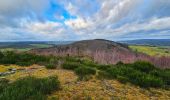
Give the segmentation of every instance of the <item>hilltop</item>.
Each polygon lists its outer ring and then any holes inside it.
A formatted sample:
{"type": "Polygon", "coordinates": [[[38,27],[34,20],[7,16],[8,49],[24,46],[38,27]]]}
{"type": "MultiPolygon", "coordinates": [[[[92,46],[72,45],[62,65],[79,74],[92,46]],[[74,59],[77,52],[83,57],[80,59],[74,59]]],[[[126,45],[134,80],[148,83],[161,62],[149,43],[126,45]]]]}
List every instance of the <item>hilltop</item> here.
{"type": "Polygon", "coordinates": [[[129,62],[126,60],[129,59],[129,56],[133,56],[137,55],[130,49],[129,49],[127,45],[111,41],[102,39],[96,39],[94,40],[88,40],[78,41],[70,44],[62,45],[58,45],[53,47],[47,48],[34,49],[30,51],[30,52],[43,55],[47,55],[64,56],[86,56],[90,57],[95,60],[98,61],[99,61],[99,59],[97,60],[96,58],[100,58],[100,61],[102,63],[115,63],[121,60],[125,62],[129,62]],[[117,59],[117,61],[112,62],[108,62],[111,58],[113,59],[117,59]],[[119,59],[116,58],[119,56],[119,59]],[[107,58],[106,56],[107,54],[107,58]],[[111,57],[108,57],[109,56],[111,57]],[[121,57],[122,56],[124,57],[121,57]]]}

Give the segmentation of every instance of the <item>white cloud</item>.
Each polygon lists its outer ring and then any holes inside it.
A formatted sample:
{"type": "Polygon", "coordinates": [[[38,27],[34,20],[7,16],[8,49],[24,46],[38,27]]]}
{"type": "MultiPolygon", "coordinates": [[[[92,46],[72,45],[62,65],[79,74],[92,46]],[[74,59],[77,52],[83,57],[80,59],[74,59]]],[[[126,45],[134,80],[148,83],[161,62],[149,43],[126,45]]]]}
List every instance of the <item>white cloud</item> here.
{"type": "Polygon", "coordinates": [[[121,27],[114,30],[116,32],[122,33],[123,34],[135,32],[141,31],[156,30],[162,30],[170,28],[170,17],[166,17],[164,18],[157,18],[151,19],[148,21],[141,23],[136,22],[136,23],[127,24],[121,27]]]}
{"type": "Polygon", "coordinates": [[[133,8],[137,6],[140,2],[142,0],[102,0],[101,4],[101,8],[97,14],[96,16],[99,21],[101,21],[101,19],[106,21],[110,23],[112,23],[116,21],[119,21],[121,18],[126,16],[129,12],[133,10],[133,8]]]}
{"type": "Polygon", "coordinates": [[[55,22],[44,22],[46,23],[38,22],[33,22],[25,24],[26,26],[25,27],[26,29],[31,31],[35,33],[40,33],[49,34],[58,33],[56,32],[60,33],[61,31],[61,26],[63,26],[59,23],[55,22]]]}
{"type": "MultiPolygon", "coordinates": [[[[59,14],[57,15],[50,15],[52,16],[58,20],[63,20],[59,22],[49,21],[49,19],[44,19],[43,12],[47,10],[50,5],[50,0],[0,0],[0,36],[1,34],[0,40],[9,38],[10,39],[18,39],[23,37],[24,39],[28,38],[36,39],[40,38],[43,39],[62,39],[77,38],[81,39],[98,38],[113,38],[120,37],[124,35],[136,33],[140,31],[148,31],[157,30],[161,34],[163,30],[170,29],[170,12],[164,10],[170,8],[170,0],[147,0],[96,0],[90,1],[92,0],[56,0],[56,4],[59,4],[64,7],[61,11],[67,10],[66,15],[59,14]],[[161,12],[161,15],[155,13],[161,12]],[[74,18],[72,17],[69,18],[69,16],[74,16],[74,18]],[[141,5],[147,3],[147,5],[141,5]],[[147,15],[147,19],[145,18],[147,15]]],[[[152,37],[153,36],[159,33],[152,33],[152,37]]]]}
{"type": "MultiPolygon", "coordinates": [[[[125,15],[129,14],[129,13],[132,9],[133,8],[138,5],[140,0],[97,0],[100,2],[101,6],[99,10],[92,16],[94,17],[85,17],[87,18],[82,17],[80,13],[77,13],[77,8],[70,3],[69,3],[67,8],[69,8],[68,10],[72,12],[73,13],[79,17],[75,19],[66,20],[65,23],[68,26],[74,30],[76,34],[80,35],[89,35],[85,38],[93,37],[92,38],[96,37],[101,38],[105,37],[109,37],[112,35],[113,35],[115,36],[120,34],[114,33],[114,30],[116,29],[112,29],[112,25],[116,22],[123,18],[125,15]]],[[[80,3],[82,3],[81,1],[80,3]]]]}
{"type": "Polygon", "coordinates": [[[65,23],[65,24],[70,27],[76,31],[77,30],[83,29],[88,27],[91,26],[92,23],[88,20],[81,18],[77,18],[75,19],[66,20],[65,23]]]}

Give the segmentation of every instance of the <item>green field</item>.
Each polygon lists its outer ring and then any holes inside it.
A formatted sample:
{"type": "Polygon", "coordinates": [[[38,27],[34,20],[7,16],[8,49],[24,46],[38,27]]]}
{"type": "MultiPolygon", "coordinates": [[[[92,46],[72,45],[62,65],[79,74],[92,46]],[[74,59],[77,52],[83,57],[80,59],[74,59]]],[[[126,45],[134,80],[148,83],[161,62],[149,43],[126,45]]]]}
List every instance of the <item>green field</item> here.
{"type": "Polygon", "coordinates": [[[24,46],[20,47],[16,47],[10,46],[2,48],[0,48],[0,51],[22,51],[20,52],[28,51],[35,48],[46,48],[54,46],[50,44],[29,44],[29,46],[25,46],[24,48],[24,46]]]}
{"type": "Polygon", "coordinates": [[[131,49],[137,52],[141,52],[152,56],[170,56],[170,47],[163,47],[149,46],[142,46],[136,45],[133,45],[129,46],[131,49]]]}

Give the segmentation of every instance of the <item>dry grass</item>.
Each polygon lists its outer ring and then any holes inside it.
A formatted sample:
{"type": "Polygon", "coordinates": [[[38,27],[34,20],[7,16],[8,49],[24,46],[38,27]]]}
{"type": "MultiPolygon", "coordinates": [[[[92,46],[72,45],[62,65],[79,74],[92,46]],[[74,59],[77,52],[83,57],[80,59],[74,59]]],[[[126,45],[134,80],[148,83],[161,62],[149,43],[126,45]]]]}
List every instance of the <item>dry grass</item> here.
{"type": "Polygon", "coordinates": [[[28,76],[29,75],[39,77],[47,77],[53,75],[58,75],[59,79],[60,80],[62,89],[59,91],[57,91],[48,96],[48,99],[51,100],[51,98],[55,99],[64,100],[85,100],[89,99],[96,100],[108,100],[112,99],[119,100],[151,100],[149,99],[156,100],[169,100],[170,98],[170,91],[161,89],[149,89],[149,90],[138,87],[131,84],[123,84],[115,80],[99,80],[94,77],[91,80],[87,81],[77,81],[77,76],[71,71],[60,69],[52,70],[48,70],[43,67],[44,66],[33,65],[35,66],[31,66],[31,68],[16,73],[8,76],[6,78],[10,79],[12,81],[22,77],[28,76]]]}
{"type": "Polygon", "coordinates": [[[9,68],[15,68],[16,69],[20,67],[16,65],[5,65],[7,66],[3,65],[0,65],[0,72],[4,72],[8,71],[9,68]]]}

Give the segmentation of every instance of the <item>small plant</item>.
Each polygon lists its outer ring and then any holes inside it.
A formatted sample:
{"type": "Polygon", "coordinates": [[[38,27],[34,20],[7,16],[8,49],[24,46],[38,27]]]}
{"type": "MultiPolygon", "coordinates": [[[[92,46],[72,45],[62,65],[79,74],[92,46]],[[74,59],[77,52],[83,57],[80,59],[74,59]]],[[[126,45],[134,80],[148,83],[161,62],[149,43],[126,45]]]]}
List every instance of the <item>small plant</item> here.
{"type": "Polygon", "coordinates": [[[47,69],[56,69],[56,65],[54,64],[50,64],[52,63],[48,64],[45,66],[47,69]]]}
{"type": "Polygon", "coordinates": [[[74,62],[65,62],[65,64],[64,62],[62,66],[64,69],[73,70],[79,67],[80,65],[81,67],[81,64],[74,62]]]}
{"type": "Polygon", "coordinates": [[[93,68],[82,66],[83,67],[79,67],[75,69],[75,73],[78,75],[80,80],[83,80],[84,78],[88,78],[89,75],[95,75],[96,74],[96,70],[93,68]]]}

